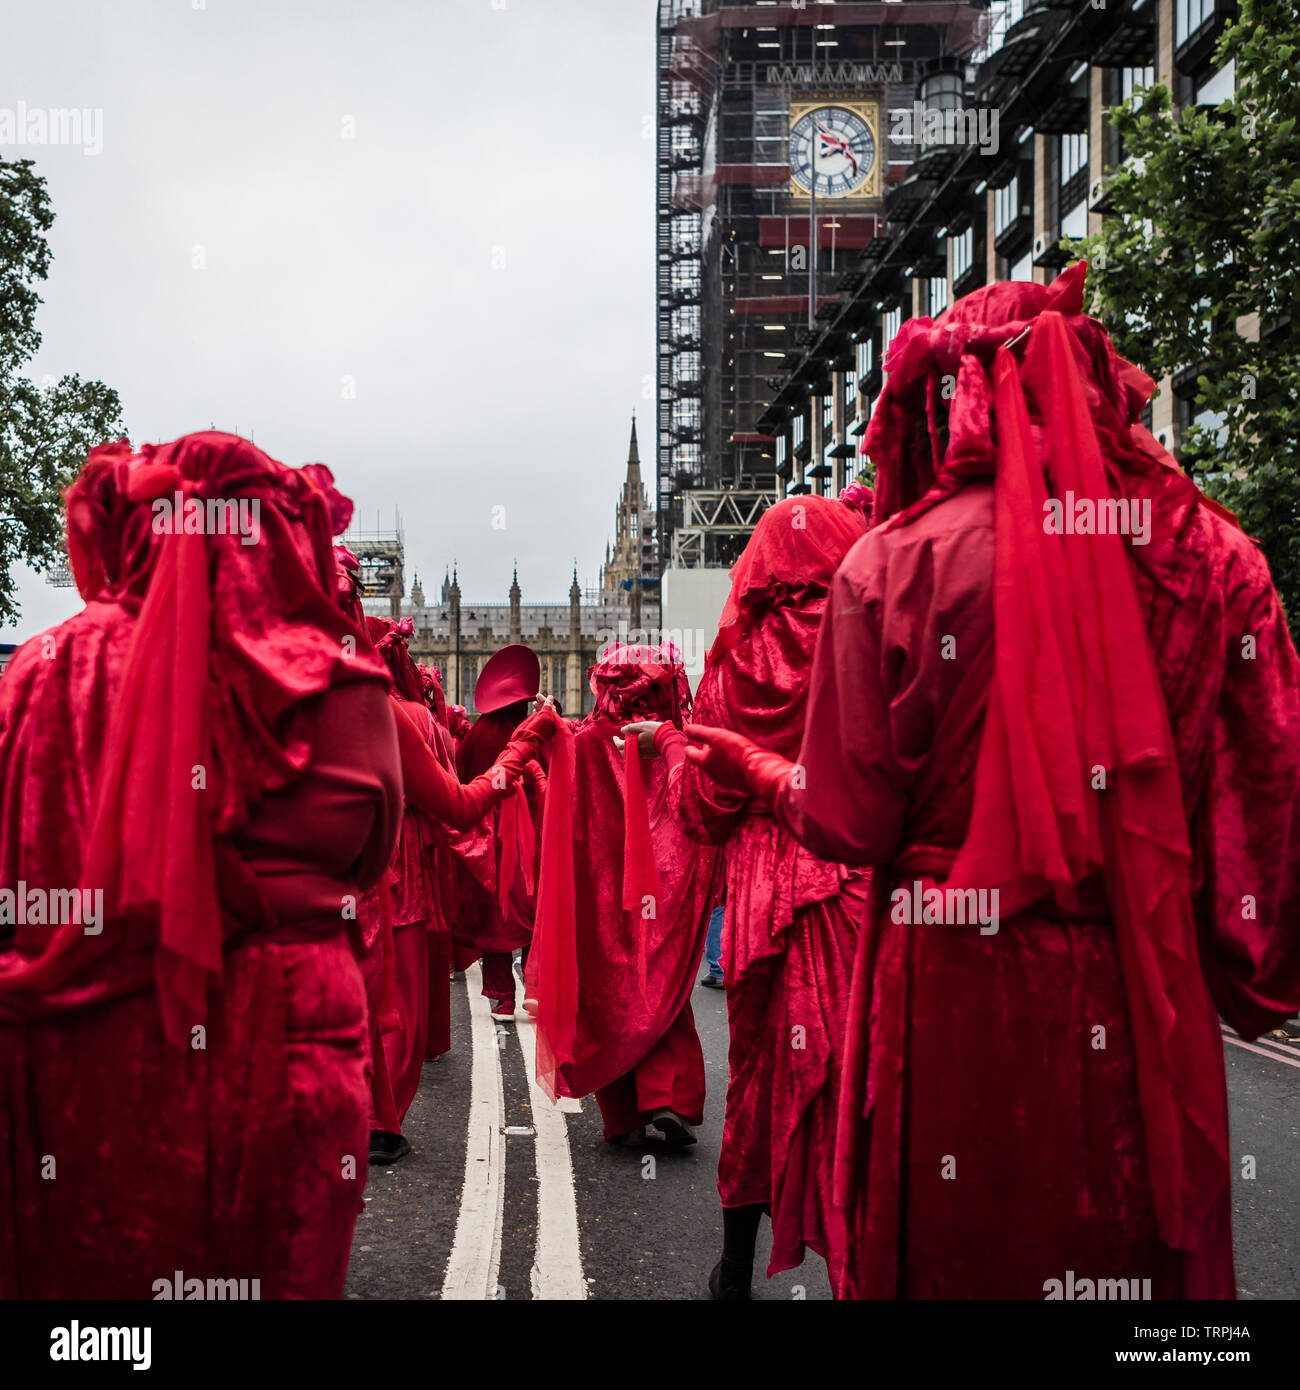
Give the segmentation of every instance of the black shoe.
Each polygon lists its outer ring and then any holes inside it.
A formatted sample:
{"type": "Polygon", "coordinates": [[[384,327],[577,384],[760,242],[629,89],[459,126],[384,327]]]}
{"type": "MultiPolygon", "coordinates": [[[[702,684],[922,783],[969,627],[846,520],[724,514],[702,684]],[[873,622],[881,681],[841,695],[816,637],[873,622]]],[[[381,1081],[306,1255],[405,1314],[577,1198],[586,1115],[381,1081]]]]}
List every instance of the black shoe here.
{"type": "Polygon", "coordinates": [[[708,974],[699,981],[699,986],[716,989],[725,989],[725,983],[723,978],[708,974]]]}
{"type": "Polygon", "coordinates": [[[752,1267],[739,1265],[724,1256],[714,1267],[709,1277],[708,1284],[711,1299],[715,1301],[752,1301],[751,1285],[752,1267]]]}
{"type": "Polygon", "coordinates": [[[371,1164],[382,1165],[394,1163],[411,1153],[411,1145],[404,1136],[381,1130],[371,1131],[369,1146],[369,1160],[371,1164]]]}
{"type": "Polygon", "coordinates": [[[694,1130],[684,1117],[668,1108],[663,1108],[654,1113],[649,1123],[660,1131],[668,1145],[675,1147],[683,1147],[695,1144],[698,1140],[694,1130]]]}

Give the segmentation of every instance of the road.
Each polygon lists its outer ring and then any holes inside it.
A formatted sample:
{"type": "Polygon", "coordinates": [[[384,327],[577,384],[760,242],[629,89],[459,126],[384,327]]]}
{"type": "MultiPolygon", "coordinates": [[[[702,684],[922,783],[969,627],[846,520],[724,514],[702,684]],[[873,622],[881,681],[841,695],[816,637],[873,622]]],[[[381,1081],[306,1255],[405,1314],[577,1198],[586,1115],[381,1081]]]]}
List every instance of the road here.
{"type": "MultiPolygon", "coordinates": [[[[406,1121],[413,1154],[393,1167],[372,1170],[356,1234],[346,1296],[352,1299],[487,1299],[576,1298],[662,1300],[707,1298],[706,1280],[721,1248],[721,1224],[715,1182],[726,1075],[726,1006],[723,992],[697,989],[692,998],[708,1071],[709,1099],[698,1146],[673,1152],[658,1144],[644,1151],[607,1146],[594,1100],[567,1103],[556,1111],[531,1083],[532,1026],[521,1016],[513,1023],[494,1024],[477,992],[477,968],[453,984],[453,1051],[424,1069],[421,1088],[406,1121]]],[[[1277,1300],[1300,1296],[1300,1044],[1265,1040],[1248,1046],[1225,1035],[1234,1163],[1234,1213],[1240,1297],[1277,1300]]],[[[765,1281],[766,1244],[761,1242],[754,1289],[756,1299],[830,1299],[824,1265],[812,1255],[801,1268],[765,1281]]]]}

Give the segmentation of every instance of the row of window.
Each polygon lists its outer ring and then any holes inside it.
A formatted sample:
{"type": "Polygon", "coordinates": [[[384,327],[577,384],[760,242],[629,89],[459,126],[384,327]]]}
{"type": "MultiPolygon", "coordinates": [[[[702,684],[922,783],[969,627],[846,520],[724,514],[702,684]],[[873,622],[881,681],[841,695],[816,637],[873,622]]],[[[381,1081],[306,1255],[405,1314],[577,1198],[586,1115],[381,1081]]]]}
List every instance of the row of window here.
{"type": "MultiPolygon", "coordinates": [[[[1087,131],[1059,134],[1048,151],[1053,164],[1050,172],[1051,218],[1060,238],[1081,239],[1088,231],[1088,178],[1091,151],[1087,131]]],[[[920,309],[934,318],[950,305],[952,290],[976,266],[976,228],[970,225],[952,237],[940,234],[939,251],[949,255],[949,274],[926,279],[920,309]]],[[[995,241],[1022,221],[1031,208],[1022,190],[1032,183],[1032,161],[1026,158],[1020,173],[994,192],[992,234],[995,241]]],[[[1235,89],[1235,65],[1231,63],[1185,87],[1188,98],[1202,105],[1214,105],[1231,98],[1235,89]]],[[[1113,76],[1107,74],[1106,103],[1122,103],[1155,82],[1154,68],[1150,65],[1122,68],[1113,76]]],[[[1175,0],[1175,42],[1180,47],[1214,16],[1214,0],[1175,0]]],[[[858,385],[872,373],[876,346],[869,338],[856,346],[855,369],[844,374],[846,418],[856,414],[858,385]]],[[[1016,235],[1011,256],[999,257],[999,279],[1030,282],[1034,277],[1034,256],[1026,227],[1025,241],[1016,235]]],[[[1023,15],[1023,0],[996,0],[992,8],[997,41],[1023,15]]],[[[881,315],[880,357],[883,362],[905,316],[901,303],[881,315]]],[[[1070,77],[1071,93],[1087,101],[1090,96],[1088,64],[1082,63],[1070,77]]],[[[796,449],[805,441],[805,417],[797,415],[792,423],[792,447],[796,449]]],[[[1112,167],[1120,162],[1122,152],[1113,136],[1103,153],[1112,167]]],[[[831,398],[825,399],[823,416],[829,448],[833,414],[831,398]]],[[[777,466],[784,469],[788,456],[785,437],[777,440],[777,466]]],[[[1031,141],[1033,130],[1026,130],[1019,137],[1022,147],[1031,141]]],[[[942,93],[935,92],[935,104],[942,105],[942,93]]],[[[952,100],[961,100],[954,84],[952,100]]]]}

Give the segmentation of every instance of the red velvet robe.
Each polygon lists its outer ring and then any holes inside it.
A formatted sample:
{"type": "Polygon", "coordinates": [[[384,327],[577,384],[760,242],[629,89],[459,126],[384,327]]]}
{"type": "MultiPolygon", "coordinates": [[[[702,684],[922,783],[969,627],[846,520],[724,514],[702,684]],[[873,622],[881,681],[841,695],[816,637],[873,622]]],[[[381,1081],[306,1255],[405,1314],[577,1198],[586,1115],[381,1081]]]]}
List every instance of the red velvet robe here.
{"type": "Polygon", "coordinates": [[[646,763],[644,770],[650,841],[659,888],[651,919],[624,907],[625,854],[624,761],[612,738],[635,713],[624,711],[626,718],[596,713],[575,730],[571,819],[573,839],[578,1014],[572,1057],[559,1066],[559,1092],[576,1098],[595,1092],[608,1139],[638,1129],[661,1107],[671,1108],[692,1123],[702,1122],[705,1095],[704,1062],[689,1003],[710,911],[716,896],[716,856],[686,836],[674,819],[663,763],[646,763]]]}
{"type": "MultiPolygon", "coordinates": [[[[448,1052],[451,1046],[450,999],[450,976],[453,965],[452,925],[458,912],[458,885],[450,832],[442,822],[426,816],[424,823],[427,836],[426,846],[434,887],[428,942],[428,1019],[425,1059],[433,1060],[448,1052]]],[[[448,730],[435,719],[434,730],[436,741],[434,749],[439,762],[451,775],[455,775],[455,744],[448,730]]]]}
{"type": "MultiPolygon", "coordinates": [[[[760,802],[723,793],[682,759],[682,737],[664,730],[659,739],[674,767],[672,786],[679,815],[690,832],[722,847],[727,902],[722,941],[730,1033],[729,1078],[718,1182],[723,1206],[769,1205],[773,1232],[769,1275],[801,1264],[806,1246],[833,1263],[844,1242],[834,1234],[839,1215],[832,1201],[836,1116],[852,958],[869,876],[803,849],[760,802]]],[[[811,497],[781,502],[765,515],[733,571],[731,594],[697,694],[693,720],[746,734],[766,748],[793,754],[805,727],[805,701],[814,647],[822,624],[828,583],[842,557],[866,529],[862,516],[840,503],[811,497]]]]}
{"type": "MultiPolygon", "coordinates": [[[[1099,877],[1085,882],[1075,910],[1047,903],[1000,922],[997,932],[894,921],[892,889],[941,883],[967,830],[992,660],[995,493],[990,483],[973,481],[902,528],[873,530],[852,552],[835,579],[814,671],[803,747],[804,790],[786,786],[776,807],[781,821],[818,854],[878,866],[871,923],[858,948],[851,1007],[837,1183],[848,1221],[842,1297],[1044,1297],[1050,1279],[1149,1277],[1154,1297],[1231,1297],[1234,1290],[1227,1176],[1198,1248],[1180,1256],[1157,1238],[1130,1021],[1112,922],[1099,877]]],[[[1247,1037],[1275,1025],[1300,1005],[1300,667],[1264,563],[1253,542],[1185,488],[1164,489],[1149,479],[1129,485],[1156,497],[1156,544],[1133,548],[1141,604],[1172,728],[1194,859],[1194,903],[1205,981],[1219,1012],[1247,1037]]]]}
{"type": "Polygon", "coordinates": [[[516,991],[509,959],[514,951],[531,943],[536,900],[535,891],[539,852],[536,829],[540,822],[546,777],[531,763],[522,784],[480,825],[450,837],[457,864],[457,915],[452,931],[456,966],[463,969],[481,956],[485,958],[483,994],[494,999],[512,998],[516,991]],[[488,971],[488,956],[495,957],[496,973],[488,971]],[[507,852],[506,839],[513,841],[512,853],[507,852]]]}
{"type": "MultiPolygon", "coordinates": [[[[178,1269],[188,1277],[259,1279],[261,1297],[340,1298],[367,1169],[368,1046],[365,995],[341,906],[382,872],[397,834],[401,780],[388,701],[377,673],[370,683],[348,685],[320,697],[302,750],[308,766],[290,787],[263,798],[249,823],[226,844],[221,893],[233,929],[200,1047],[178,1048],[164,1038],[150,952],[123,951],[0,1023],[0,1298],[152,1298],[154,1281],[178,1269]]],[[[93,671],[111,695],[131,629],[115,604],[91,603],[84,613],[51,632],[58,660],[45,660],[39,637],[20,650],[0,683],[0,824],[0,884],[58,885],[73,881],[105,725],[100,699],[84,675],[93,671]]],[[[15,963],[17,953],[0,945],[0,971],[15,963]]]]}

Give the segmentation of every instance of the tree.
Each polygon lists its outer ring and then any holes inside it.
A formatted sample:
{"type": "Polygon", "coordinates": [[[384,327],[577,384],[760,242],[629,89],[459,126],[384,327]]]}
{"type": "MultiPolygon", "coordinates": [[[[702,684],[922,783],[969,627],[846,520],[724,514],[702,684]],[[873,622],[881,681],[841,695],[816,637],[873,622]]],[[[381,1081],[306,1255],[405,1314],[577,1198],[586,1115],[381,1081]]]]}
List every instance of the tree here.
{"type": "Polygon", "coordinates": [[[12,568],[23,561],[42,571],[63,561],[62,495],[93,446],[124,434],[118,394],[102,383],[71,375],[42,387],[19,373],[41,344],[34,317],[41,301],[36,287],[47,278],[51,255],[46,237],[54,220],[43,178],[34,173],[32,161],[0,162],[0,624],[18,616],[12,568]]]}
{"type": "Polygon", "coordinates": [[[1228,22],[1216,46],[1215,63],[1235,62],[1238,91],[1216,108],[1174,105],[1164,84],[1148,88],[1110,112],[1127,156],[1107,187],[1113,213],[1084,245],[1097,312],[1110,330],[1120,352],[1156,376],[1194,375],[1194,401],[1210,418],[1187,431],[1179,460],[1204,490],[1237,514],[1245,530],[1260,541],[1293,626],[1300,611],[1300,339],[1297,335],[1296,229],[1300,224],[1300,12],[1287,0],[1242,0],[1239,17],[1228,22]]]}

